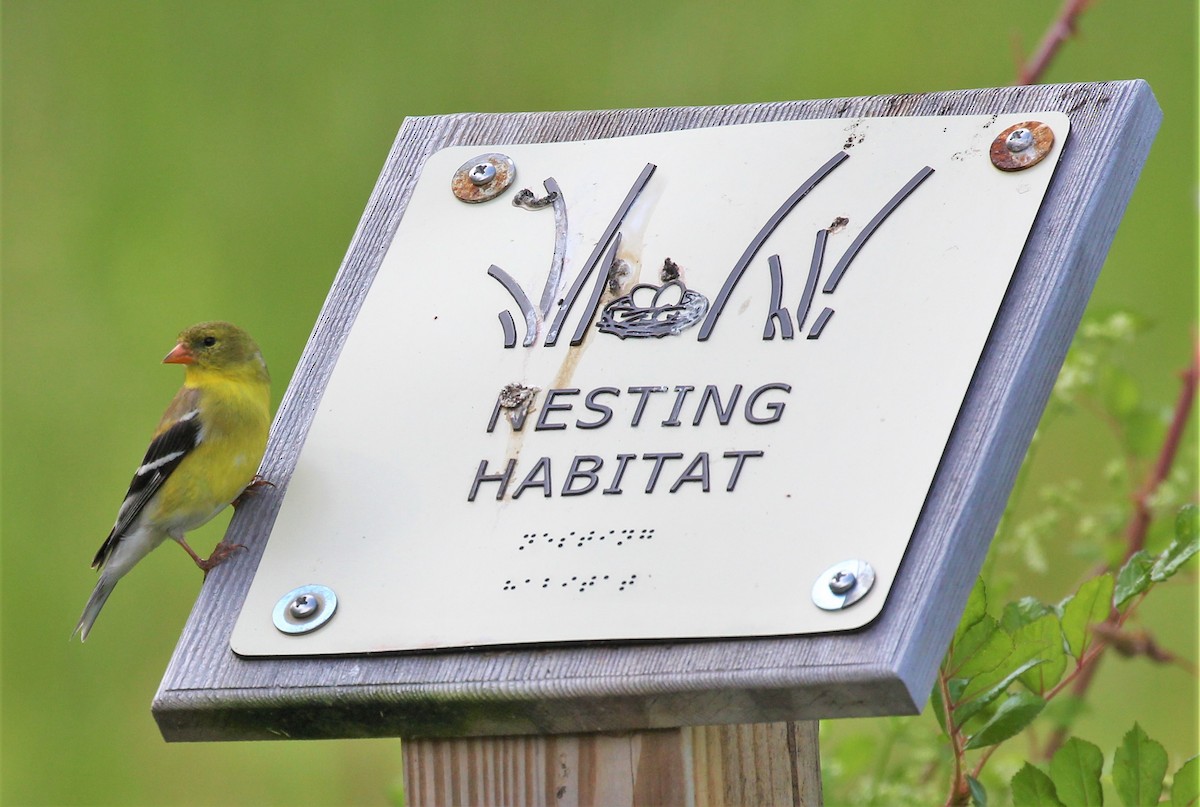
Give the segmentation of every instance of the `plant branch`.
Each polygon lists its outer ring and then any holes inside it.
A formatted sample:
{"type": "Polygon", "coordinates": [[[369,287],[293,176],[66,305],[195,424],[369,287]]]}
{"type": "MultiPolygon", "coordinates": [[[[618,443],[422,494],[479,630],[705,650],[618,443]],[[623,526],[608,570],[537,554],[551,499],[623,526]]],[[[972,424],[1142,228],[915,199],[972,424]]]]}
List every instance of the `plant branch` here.
{"type": "Polygon", "coordinates": [[[969,789],[964,778],[962,765],[965,751],[962,746],[960,733],[954,722],[953,708],[948,685],[948,676],[939,668],[938,675],[938,684],[941,691],[946,731],[951,743],[951,747],[954,759],[954,770],[949,792],[946,802],[946,807],[955,807],[966,803],[964,795],[969,796],[969,789]]]}
{"type": "Polygon", "coordinates": [[[1096,637],[1120,656],[1129,657],[1143,656],[1158,664],[1176,664],[1195,674],[1195,669],[1187,660],[1162,647],[1150,632],[1145,630],[1133,631],[1125,631],[1107,622],[1096,625],[1094,630],[1096,637]]]}
{"type": "MultiPolygon", "coordinates": [[[[1043,697],[1047,701],[1051,700],[1063,690],[1084,676],[1090,675],[1089,671],[1094,669],[1096,661],[1101,654],[1104,646],[1101,642],[1086,650],[1080,659],[1075,668],[1053,687],[1045,692],[1043,697]]],[[[1053,743],[1053,737],[1050,742],[1053,743]]]]}
{"type": "Polygon", "coordinates": [[[1157,458],[1145,482],[1133,497],[1134,513],[1125,529],[1126,550],[1125,559],[1144,547],[1146,535],[1152,517],[1150,502],[1157,488],[1167,479],[1181,443],[1195,398],[1198,380],[1200,376],[1200,343],[1198,343],[1190,365],[1180,373],[1182,384],[1170,425],[1157,458]]]}
{"type": "Polygon", "coordinates": [[[1057,17],[1047,30],[1037,50],[1018,70],[1017,85],[1030,85],[1038,82],[1049,67],[1062,44],[1074,35],[1078,19],[1090,4],[1090,0],[1066,0],[1057,17]]]}
{"type": "Polygon", "coordinates": [[[984,766],[993,753],[1000,747],[1000,744],[996,744],[988,747],[986,749],[981,755],[974,768],[971,775],[977,779],[978,779],[984,766]]]}
{"type": "MultiPolygon", "coordinates": [[[[1152,516],[1150,505],[1153,495],[1168,476],[1183,438],[1195,399],[1197,386],[1200,381],[1200,343],[1196,343],[1189,366],[1180,373],[1181,385],[1171,421],[1155,461],[1141,486],[1132,497],[1133,510],[1124,532],[1125,546],[1124,561],[1144,547],[1152,516]]],[[[1091,685],[1100,661],[1110,644],[1102,640],[1106,632],[1117,631],[1136,607],[1136,603],[1121,614],[1114,608],[1108,619],[1096,628],[1101,641],[1081,658],[1075,671],[1046,695],[1052,697],[1073,680],[1072,693],[1078,697],[1083,697],[1091,685]]],[[[1066,739],[1067,729],[1059,726],[1051,736],[1043,752],[1044,759],[1050,759],[1066,739]]],[[[1101,567],[1100,572],[1108,571],[1107,567],[1101,567]]]]}

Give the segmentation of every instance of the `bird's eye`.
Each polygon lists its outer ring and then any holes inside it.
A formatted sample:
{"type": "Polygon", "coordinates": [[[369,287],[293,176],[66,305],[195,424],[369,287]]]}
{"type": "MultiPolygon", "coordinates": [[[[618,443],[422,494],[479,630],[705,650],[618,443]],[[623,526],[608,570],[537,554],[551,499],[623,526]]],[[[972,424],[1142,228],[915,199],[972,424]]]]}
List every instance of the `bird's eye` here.
{"type": "Polygon", "coordinates": [[[213,347],[217,342],[217,337],[209,335],[203,338],[203,345],[207,347],[213,347]]]}

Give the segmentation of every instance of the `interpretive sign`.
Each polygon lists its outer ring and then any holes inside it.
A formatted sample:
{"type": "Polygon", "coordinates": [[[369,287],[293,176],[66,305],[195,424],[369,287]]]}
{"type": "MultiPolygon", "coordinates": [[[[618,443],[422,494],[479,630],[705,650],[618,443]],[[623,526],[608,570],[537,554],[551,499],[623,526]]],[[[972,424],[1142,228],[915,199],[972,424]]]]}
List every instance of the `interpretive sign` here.
{"type": "Polygon", "coordinates": [[[247,655],[369,652],[532,642],[777,635],[859,628],[877,615],[885,602],[985,342],[1069,133],[1068,115],[1031,109],[1003,114],[769,122],[574,142],[450,147],[430,156],[329,381],[232,639],[234,651],[247,655]],[[317,631],[276,630],[271,611],[287,593],[309,583],[335,591],[338,611],[317,631]],[[827,569],[852,558],[874,572],[872,589],[849,608],[812,594],[831,593],[827,569]],[[1045,157],[1022,170],[1001,170],[991,155],[997,141],[1003,154],[1045,157]],[[457,181],[494,194],[464,204],[457,181]]]}
{"type": "Polygon", "coordinates": [[[227,538],[250,548],[210,574],[154,705],[168,739],[534,734],[910,713],[922,705],[1161,117],[1147,85],[1130,81],[707,108],[438,116],[406,120],[281,406],[261,473],[276,485],[238,509],[227,538]]]}

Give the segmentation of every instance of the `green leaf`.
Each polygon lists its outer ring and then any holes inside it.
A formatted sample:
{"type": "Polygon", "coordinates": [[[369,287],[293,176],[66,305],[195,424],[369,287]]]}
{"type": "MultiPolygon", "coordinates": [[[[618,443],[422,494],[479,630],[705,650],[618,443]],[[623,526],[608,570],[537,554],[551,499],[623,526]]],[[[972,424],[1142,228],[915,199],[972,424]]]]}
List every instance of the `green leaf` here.
{"type": "Polygon", "coordinates": [[[1171,793],[1171,807],[1192,807],[1200,802],[1200,757],[1194,756],[1183,764],[1173,777],[1171,793]]]}
{"type": "Polygon", "coordinates": [[[1017,630],[1013,637],[1013,645],[1018,648],[1023,646],[1032,650],[1036,648],[1036,654],[1044,663],[1036,666],[1020,676],[1020,682],[1032,692],[1041,695],[1058,683],[1066,667],[1067,661],[1063,646],[1063,634],[1057,614],[1049,613],[1037,620],[1028,624],[1017,630]]]}
{"type": "Polygon", "coordinates": [[[1197,540],[1200,535],[1200,506],[1193,504],[1189,504],[1182,507],[1177,515],[1175,529],[1177,539],[1184,542],[1197,540]]]}
{"type": "Polygon", "coordinates": [[[999,629],[999,624],[990,616],[986,615],[964,633],[960,641],[955,644],[947,672],[954,677],[969,678],[995,668],[1012,652],[1013,643],[1009,635],[999,629]]]}
{"type": "MultiPolygon", "coordinates": [[[[998,697],[979,709],[975,709],[973,705],[957,714],[955,722],[963,737],[969,737],[978,732],[992,720],[1002,700],[998,697]],[[970,715],[965,719],[961,719],[963,715],[970,715]]],[[[1007,695],[1007,690],[1000,695],[1007,695]]]]}
{"type": "Polygon", "coordinates": [[[973,805],[977,807],[987,807],[987,793],[984,787],[975,777],[968,775],[966,778],[973,805]]]}
{"type": "Polygon", "coordinates": [[[1024,597],[1020,600],[1006,604],[1001,620],[1001,627],[1011,634],[1019,628],[1036,620],[1049,613],[1054,613],[1051,609],[1033,597],[1024,597]]]}
{"type": "Polygon", "coordinates": [[[1157,804],[1162,791],[1163,779],[1167,769],[1167,755],[1162,745],[1148,737],[1136,722],[1134,727],[1126,734],[1115,753],[1112,772],[1113,784],[1125,807],[1138,807],[1157,804]]]}
{"type": "Polygon", "coordinates": [[[1105,620],[1110,614],[1114,584],[1111,574],[1106,574],[1087,580],[1076,593],[1062,604],[1062,629],[1071,654],[1078,659],[1085,653],[1093,638],[1090,626],[1105,620]]]}
{"type": "Polygon", "coordinates": [[[957,646],[969,630],[986,615],[987,606],[986,589],[982,578],[977,578],[972,590],[969,595],[963,614],[953,639],[952,645],[957,646]]]}
{"type": "Polygon", "coordinates": [[[1178,569],[1200,550],[1200,540],[1197,533],[1198,509],[1196,505],[1188,505],[1181,509],[1176,519],[1176,537],[1168,547],[1158,557],[1150,574],[1152,580],[1156,582],[1164,581],[1176,573],[1178,569]]]}
{"type": "Polygon", "coordinates": [[[1200,551],[1200,546],[1194,538],[1190,543],[1180,545],[1177,539],[1159,556],[1150,572],[1151,579],[1155,582],[1162,582],[1174,575],[1182,566],[1200,551]]]}
{"type": "Polygon", "coordinates": [[[945,703],[942,695],[941,680],[940,676],[935,680],[930,697],[930,706],[942,732],[948,736],[949,733],[946,726],[945,713],[945,703]]]}
{"type": "Polygon", "coordinates": [[[1100,778],[1104,760],[1102,751],[1096,745],[1077,738],[1071,738],[1058,749],[1051,762],[1050,775],[1059,798],[1069,807],[1080,805],[1103,805],[1103,794],[1100,778]]]}
{"type": "Polygon", "coordinates": [[[1151,569],[1155,563],[1154,559],[1144,550],[1140,550],[1130,556],[1118,573],[1113,598],[1114,607],[1120,608],[1133,597],[1147,590],[1151,583],[1151,569]]]}
{"type": "Polygon", "coordinates": [[[963,694],[965,700],[970,700],[982,693],[991,690],[1000,682],[1006,680],[1012,681],[1014,672],[1021,668],[1021,673],[1030,668],[1026,664],[1031,661],[1041,662],[1042,645],[1033,643],[1013,644],[1012,652],[997,666],[970,679],[963,694]]]}
{"type": "Polygon", "coordinates": [[[1030,659],[1018,667],[988,689],[981,692],[969,690],[983,677],[975,678],[954,702],[959,705],[955,708],[954,714],[956,724],[961,726],[974,715],[1005,692],[1011,684],[1015,681],[1024,673],[1035,666],[1043,663],[1042,659],[1030,659]]]}
{"type": "Polygon", "coordinates": [[[1033,765],[1027,762],[1011,779],[1012,798],[1014,804],[1024,807],[1066,807],[1058,798],[1054,784],[1050,777],[1033,765]]]}
{"type": "Polygon", "coordinates": [[[1019,691],[1009,695],[986,725],[969,739],[963,748],[970,750],[994,745],[1008,739],[1024,730],[1037,716],[1045,706],[1045,701],[1040,697],[1024,691],[1019,691]]]}

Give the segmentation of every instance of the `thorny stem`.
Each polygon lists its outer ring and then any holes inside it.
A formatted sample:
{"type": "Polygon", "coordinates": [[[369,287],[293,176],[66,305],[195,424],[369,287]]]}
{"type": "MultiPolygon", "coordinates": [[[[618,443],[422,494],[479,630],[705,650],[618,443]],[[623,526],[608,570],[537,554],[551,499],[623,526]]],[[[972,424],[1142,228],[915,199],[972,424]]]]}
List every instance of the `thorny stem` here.
{"type": "Polygon", "coordinates": [[[1062,44],[1075,33],[1077,20],[1090,4],[1090,0],[1066,0],[1057,17],[1047,30],[1037,50],[1019,69],[1016,84],[1022,86],[1037,83],[1050,65],[1062,44]]]}
{"type": "MultiPolygon", "coordinates": [[[[1200,343],[1198,343],[1189,365],[1180,375],[1182,383],[1171,421],[1156,459],[1143,484],[1133,496],[1133,512],[1124,532],[1125,544],[1124,561],[1143,548],[1152,516],[1150,505],[1153,495],[1168,476],[1179,449],[1193,405],[1200,376],[1200,343]]],[[[1046,694],[1047,700],[1073,681],[1071,692],[1074,696],[1082,698],[1091,686],[1100,662],[1108,646],[1105,642],[1099,642],[1081,659],[1074,672],[1046,694]]],[[[1043,758],[1050,759],[1066,739],[1067,728],[1059,726],[1051,735],[1043,752],[1043,758]]],[[[1119,627],[1136,607],[1136,602],[1121,615],[1114,609],[1103,625],[1119,627]]],[[[1107,567],[1102,567],[1099,572],[1108,571],[1107,567]]]]}

